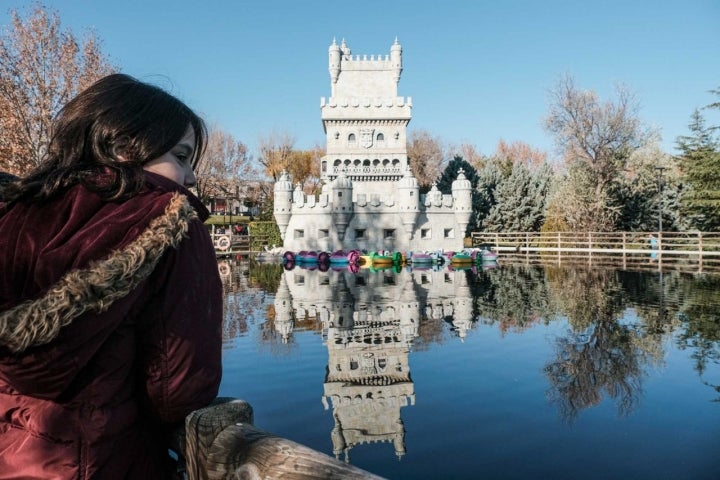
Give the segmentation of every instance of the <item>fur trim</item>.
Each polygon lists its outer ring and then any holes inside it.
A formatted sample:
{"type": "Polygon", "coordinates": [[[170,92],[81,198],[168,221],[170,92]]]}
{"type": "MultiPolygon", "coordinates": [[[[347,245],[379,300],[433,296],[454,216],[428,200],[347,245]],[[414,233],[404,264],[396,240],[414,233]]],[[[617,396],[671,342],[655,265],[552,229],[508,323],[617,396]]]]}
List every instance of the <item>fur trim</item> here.
{"type": "Polygon", "coordinates": [[[87,268],[67,272],[43,297],[22,303],[0,314],[0,342],[14,352],[21,352],[29,347],[45,344],[56,338],[60,330],[85,312],[99,313],[107,310],[114,301],[125,296],[150,275],[168,247],[176,247],[187,234],[190,220],[197,218],[197,213],[193,210],[185,196],[175,193],[166,208],[164,214],[152,220],[147,229],[123,249],[114,252],[106,259],[91,262],[87,268]]]}

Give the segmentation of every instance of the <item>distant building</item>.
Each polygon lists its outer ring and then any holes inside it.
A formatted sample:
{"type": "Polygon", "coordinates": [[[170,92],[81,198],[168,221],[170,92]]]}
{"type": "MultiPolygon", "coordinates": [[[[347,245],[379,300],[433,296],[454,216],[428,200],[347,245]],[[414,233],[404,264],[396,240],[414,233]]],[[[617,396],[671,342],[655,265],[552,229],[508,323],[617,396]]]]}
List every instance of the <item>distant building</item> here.
{"type": "Polygon", "coordinates": [[[321,99],[321,116],[326,137],[326,154],[321,160],[321,177],[324,183],[320,196],[307,196],[284,172],[274,186],[274,215],[280,229],[285,249],[295,251],[307,250],[330,251],[341,249],[388,250],[392,251],[457,250],[462,248],[464,234],[471,215],[471,184],[461,171],[452,185],[452,194],[443,194],[435,186],[425,195],[420,195],[417,181],[410,170],[407,152],[406,130],[411,117],[412,99],[397,96],[397,88],[402,70],[402,48],[396,39],[388,55],[353,56],[345,41],[338,46],[334,39],[329,49],[329,68],[331,83],[331,97],[321,99]]]}

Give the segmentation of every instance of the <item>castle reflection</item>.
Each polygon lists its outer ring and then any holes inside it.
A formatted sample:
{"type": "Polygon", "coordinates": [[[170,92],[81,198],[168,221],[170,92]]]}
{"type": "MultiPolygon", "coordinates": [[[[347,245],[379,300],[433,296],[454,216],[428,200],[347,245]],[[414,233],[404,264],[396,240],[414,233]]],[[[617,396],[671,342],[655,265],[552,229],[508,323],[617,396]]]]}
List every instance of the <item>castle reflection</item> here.
{"type": "Polygon", "coordinates": [[[463,339],[472,325],[472,299],[465,271],[444,269],[426,270],[403,269],[398,271],[362,269],[358,272],[294,268],[283,272],[275,299],[275,328],[285,341],[291,337],[296,319],[313,317],[321,322],[323,340],[328,350],[328,360],[322,400],[326,410],[332,409],[334,425],[331,435],[335,457],[349,461],[350,450],[357,445],[380,442],[393,444],[396,455],[400,458],[405,454],[404,429],[400,408],[415,405],[415,396],[409,363],[409,355],[414,339],[418,337],[420,322],[425,318],[440,319],[452,323],[455,333],[463,339]]]}

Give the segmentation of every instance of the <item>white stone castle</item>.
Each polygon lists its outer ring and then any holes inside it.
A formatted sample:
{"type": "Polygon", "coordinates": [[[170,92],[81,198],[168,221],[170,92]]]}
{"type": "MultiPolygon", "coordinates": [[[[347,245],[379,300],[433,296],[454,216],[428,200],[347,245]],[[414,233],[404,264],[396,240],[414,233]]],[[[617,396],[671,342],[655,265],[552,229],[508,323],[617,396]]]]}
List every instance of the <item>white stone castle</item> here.
{"type": "Polygon", "coordinates": [[[334,40],[329,49],[329,68],[331,83],[330,99],[321,98],[321,116],[326,137],[326,154],[321,160],[321,177],[324,183],[321,194],[317,197],[305,195],[299,184],[294,187],[288,175],[284,172],[274,186],[274,215],[281,233],[284,249],[297,252],[304,250],[328,251],[357,249],[371,251],[414,251],[459,250],[463,248],[463,237],[471,215],[471,184],[461,171],[452,185],[452,194],[442,194],[435,185],[426,195],[420,195],[417,181],[410,170],[407,152],[406,130],[411,117],[412,99],[397,96],[397,88],[402,70],[402,48],[396,39],[388,55],[353,56],[345,41],[338,45],[334,40]]]}

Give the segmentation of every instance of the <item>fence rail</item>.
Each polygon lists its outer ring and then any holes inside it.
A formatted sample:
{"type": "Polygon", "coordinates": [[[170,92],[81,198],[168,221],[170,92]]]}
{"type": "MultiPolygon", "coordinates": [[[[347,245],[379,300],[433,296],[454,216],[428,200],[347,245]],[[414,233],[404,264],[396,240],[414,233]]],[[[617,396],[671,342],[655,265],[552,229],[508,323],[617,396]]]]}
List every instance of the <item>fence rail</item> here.
{"type": "Polygon", "coordinates": [[[525,232],[472,232],[470,243],[474,246],[487,246],[499,253],[502,260],[544,264],[552,263],[563,264],[584,264],[594,266],[617,266],[619,262],[624,269],[652,270],[673,269],[691,272],[720,272],[720,232],[525,232]]]}

